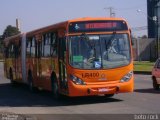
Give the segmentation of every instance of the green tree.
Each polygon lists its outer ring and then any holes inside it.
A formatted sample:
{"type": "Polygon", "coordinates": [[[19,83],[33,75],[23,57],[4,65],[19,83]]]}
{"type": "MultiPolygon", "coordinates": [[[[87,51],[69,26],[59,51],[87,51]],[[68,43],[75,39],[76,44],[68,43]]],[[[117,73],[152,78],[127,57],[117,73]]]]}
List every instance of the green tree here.
{"type": "Polygon", "coordinates": [[[3,40],[8,37],[19,34],[21,32],[17,29],[19,28],[13,27],[15,26],[8,25],[4,31],[2,36],[1,34],[0,37],[0,59],[2,59],[2,57],[3,55],[2,56],[3,50],[3,40]]]}
{"type": "Polygon", "coordinates": [[[19,34],[20,32],[17,27],[16,27],[9,25],[8,25],[4,31],[2,36],[4,37],[2,38],[5,38],[15,35],[19,34]]]}

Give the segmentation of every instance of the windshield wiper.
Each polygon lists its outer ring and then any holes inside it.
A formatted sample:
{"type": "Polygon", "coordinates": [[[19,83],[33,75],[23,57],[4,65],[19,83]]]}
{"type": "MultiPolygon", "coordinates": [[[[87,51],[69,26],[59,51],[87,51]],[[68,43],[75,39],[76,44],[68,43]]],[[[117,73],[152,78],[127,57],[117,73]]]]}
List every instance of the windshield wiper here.
{"type": "Polygon", "coordinates": [[[85,40],[89,40],[89,38],[87,34],[85,33],[83,33],[80,35],[81,39],[85,40]]]}
{"type": "Polygon", "coordinates": [[[113,33],[109,39],[109,40],[108,44],[105,39],[106,52],[112,44],[113,41],[116,35],[116,32],[113,32],[113,33]]]}

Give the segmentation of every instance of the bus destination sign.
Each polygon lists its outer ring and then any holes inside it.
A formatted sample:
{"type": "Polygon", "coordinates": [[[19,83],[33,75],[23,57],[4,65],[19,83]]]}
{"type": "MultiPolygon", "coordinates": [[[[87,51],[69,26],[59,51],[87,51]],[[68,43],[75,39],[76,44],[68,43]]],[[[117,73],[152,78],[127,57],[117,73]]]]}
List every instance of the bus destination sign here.
{"type": "Polygon", "coordinates": [[[114,27],[114,29],[117,25],[117,23],[115,22],[110,22],[106,23],[89,23],[85,24],[85,28],[88,29],[99,29],[110,28],[114,27]]]}
{"type": "Polygon", "coordinates": [[[102,32],[117,31],[121,31],[128,30],[128,28],[126,24],[126,22],[122,21],[89,21],[85,22],[78,22],[70,23],[69,26],[69,33],[82,32],[102,32]]]}

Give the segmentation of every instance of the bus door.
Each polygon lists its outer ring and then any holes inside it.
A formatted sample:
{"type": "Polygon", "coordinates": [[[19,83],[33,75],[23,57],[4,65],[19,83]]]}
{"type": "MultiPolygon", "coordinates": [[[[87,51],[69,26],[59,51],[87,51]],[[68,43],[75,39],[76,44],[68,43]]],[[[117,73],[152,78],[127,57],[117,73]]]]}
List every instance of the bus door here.
{"type": "Polygon", "coordinates": [[[59,44],[58,51],[59,57],[58,55],[59,70],[59,79],[60,87],[62,90],[66,90],[67,88],[67,81],[66,66],[66,40],[63,36],[62,38],[59,38],[59,44]]]}
{"type": "Polygon", "coordinates": [[[51,61],[50,56],[50,39],[47,37],[49,37],[48,34],[44,34],[42,40],[43,41],[38,41],[37,48],[37,53],[38,51],[37,56],[38,54],[37,61],[37,81],[38,87],[42,88],[46,90],[51,90],[51,88],[50,83],[51,85],[50,77],[51,73],[50,72],[51,61]]]}
{"type": "Polygon", "coordinates": [[[41,54],[38,60],[39,67],[40,69],[39,68],[39,72],[40,80],[39,78],[41,85],[41,87],[46,90],[51,90],[51,78],[50,80],[51,74],[51,33],[48,32],[48,33],[43,34],[42,41],[40,44],[41,48],[41,54]]]}

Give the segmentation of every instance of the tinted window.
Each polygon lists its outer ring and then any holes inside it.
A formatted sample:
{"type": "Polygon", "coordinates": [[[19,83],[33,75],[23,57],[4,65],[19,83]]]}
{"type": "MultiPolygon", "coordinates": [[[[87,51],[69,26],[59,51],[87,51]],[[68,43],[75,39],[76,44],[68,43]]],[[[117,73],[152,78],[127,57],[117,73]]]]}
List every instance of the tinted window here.
{"type": "Polygon", "coordinates": [[[42,56],[46,57],[55,56],[57,55],[57,34],[55,33],[47,33],[43,35],[43,39],[41,45],[42,43],[42,56]]]}
{"type": "Polygon", "coordinates": [[[69,59],[70,65],[71,65],[76,68],[85,69],[106,69],[119,67],[124,66],[129,64],[131,60],[130,47],[128,34],[105,34],[101,35],[86,35],[86,37],[78,36],[70,36],[69,41],[69,59]]]}
{"type": "Polygon", "coordinates": [[[159,59],[156,66],[158,66],[156,67],[160,69],[160,60],[159,59]]]}
{"type": "Polygon", "coordinates": [[[45,39],[43,39],[43,43],[44,55],[43,53],[44,57],[49,57],[50,55],[50,50],[51,38],[51,34],[49,33],[50,34],[45,34],[43,38],[45,39]]]}
{"type": "Polygon", "coordinates": [[[26,51],[27,57],[35,57],[36,51],[35,46],[36,48],[36,41],[34,37],[30,38],[27,38],[26,51]]]}

